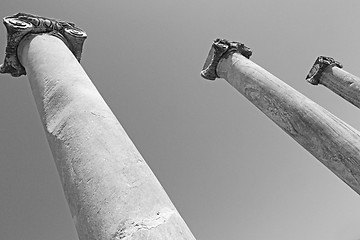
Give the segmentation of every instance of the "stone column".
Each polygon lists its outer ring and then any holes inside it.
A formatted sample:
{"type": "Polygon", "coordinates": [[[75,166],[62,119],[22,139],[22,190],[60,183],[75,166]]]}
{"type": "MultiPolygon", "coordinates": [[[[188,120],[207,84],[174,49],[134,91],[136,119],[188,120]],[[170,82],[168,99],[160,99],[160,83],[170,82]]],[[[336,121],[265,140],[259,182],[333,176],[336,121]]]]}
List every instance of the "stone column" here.
{"type": "Polygon", "coordinates": [[[308,82],[314,85],[320,84],[326,87],[335,93],[351,103],[360,109],[360,79],[357,77],[343,70],[341,64],[330,57],[320,56],[316,60],[309,73],[306,78],[308,82]]]}
{"type": "Polygon", "coordinates": [[[320,106],[286,84],[276,77],[248,59],[252,54],[249,48],[239,43],[217,39],[213,44],[201,74],[205,78],[211,80],[218,78],[223,78],[249,100],[275,123],[341,179],[347,184],[356,192],[360,195],[360,133],[356,130],[320,106]]]}
{"type": "Polygon", "coordinates": [[[71,23],[21,13],[3,19],[8,32],[8,41],[5,60],[0,71],[17,76],[27,74],[35,100],[56,165],[78,234],[80,240],[158,239],[195,239],[154,175],[79,63],[83,43],[86,37],[84,32],[71,23]]]}

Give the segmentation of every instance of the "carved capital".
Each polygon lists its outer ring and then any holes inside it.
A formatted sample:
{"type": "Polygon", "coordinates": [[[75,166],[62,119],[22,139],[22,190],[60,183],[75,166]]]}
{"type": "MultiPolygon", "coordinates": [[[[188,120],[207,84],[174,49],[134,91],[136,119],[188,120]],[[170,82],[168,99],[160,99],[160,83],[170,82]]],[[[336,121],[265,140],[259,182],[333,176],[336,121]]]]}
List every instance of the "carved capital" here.
{"type": "Polygon", "coordinates": [[[6,17],[2,20],[7,30],[7,43],[4,62],[0,67],[0,73],[10,73],[13,77],[18,77],[26,74],[25,68],[21,64],[17,55],[17,49],[20,42],[26,34],[37,34],[48,33],[61,39],[68,47],[80,62],[84,42],[87,36],[84,31],[76,27],[74,23],[57,20],[33,15],[24,13],[19,13],[12,16],[6,17]]]}
{"type": "Polygon", "coordinates": [[[320,76],[321,78],[322,73],[327,67],[331,66],[331,67],[335,66],[341,68],[344,66],[339,62],[330,57],[323,56],[319,56],[316,60],[310,71],[306,78],[307,81],[313,85],[318,85],[320,81],[320,76]]]}
{"type": "Polygon", "coordinates": [[[249,59],[252,54],[252,53],[251,49],[247,47],[243,44],[238,42],[230,41],[229,41],[225,39],[216,39],[213,43],[207,58],[203,67],[203,69],[201,72],[201,76],[206,79],[210,80],[214,80],[219,77],[216,72],[216,69],[218,64],[221,59],[222,58],[227,56],[232,53],[236,52],[239,53],[245,57],[249,59]]]}

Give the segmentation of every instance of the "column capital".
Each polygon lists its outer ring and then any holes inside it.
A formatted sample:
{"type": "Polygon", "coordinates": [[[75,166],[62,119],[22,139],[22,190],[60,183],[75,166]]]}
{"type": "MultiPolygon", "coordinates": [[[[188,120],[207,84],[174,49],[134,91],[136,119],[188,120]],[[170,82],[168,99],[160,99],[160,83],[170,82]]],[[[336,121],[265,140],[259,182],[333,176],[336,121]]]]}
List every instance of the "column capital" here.
{"type": "Polygon", "coordinates": [[[228,54],[236,52],[240,53],[240,54],[249,59],[252,54],[252,52],[250,48],[241,43],[224,39],[219,39],[219,38],[213,41],[213,43],[201,72],[201,76],[206,79],[209,80],[214,80],[219,77],[216,72],[216,69],[219,62],[221,58],[226,57],[228,54]]]}
{"type": "Polygon", "coordinates": [[[47,33],[55,36],[61,39],[68,47],[80,62],[84,42],[87,36],[85,32],[81,29],[76,27],[74,23],[43,17],[25,13],[19,13],[12,16],[6,17],[2,20],[7,30],[7,43],[4,62],[0,67],[0,73],[9,73],[14,77],[18,77],[26,74],[25,68],[21,64],[17,55],[17,47],[26,34],[40,34],[47,33]]]}
{"type": "Polygon", "coordinates": [[[334,59],[334,58],[323,56],[319,56],[316,60],[309,72],[306,78],[306,79],[310,84],[314,85],[318,85],[320,81],[320,77],[321,77],[323,71],[329,66],[335,66],[341,68],[344,66],[339,62],[334,59]]]}

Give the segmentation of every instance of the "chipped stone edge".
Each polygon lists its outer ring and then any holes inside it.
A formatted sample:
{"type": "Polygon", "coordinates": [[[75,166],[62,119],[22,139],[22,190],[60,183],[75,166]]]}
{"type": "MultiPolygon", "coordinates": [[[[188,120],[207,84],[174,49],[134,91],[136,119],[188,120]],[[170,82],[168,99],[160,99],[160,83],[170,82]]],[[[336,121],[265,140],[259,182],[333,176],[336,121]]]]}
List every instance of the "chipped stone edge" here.
{"type": "Polygon", "coordinates": [[[166,223],[171,216],[177,212],[169,208],[166,207],[158,211],[154,217],[141,219],[135,219],[130,221],[129,219],[124,221],[121,223],[119,225],[116,232],[113,234],[110,240],[123,240],[132,239],[133,235],[138,232],[141,231],[148,231],[166,223]]]}

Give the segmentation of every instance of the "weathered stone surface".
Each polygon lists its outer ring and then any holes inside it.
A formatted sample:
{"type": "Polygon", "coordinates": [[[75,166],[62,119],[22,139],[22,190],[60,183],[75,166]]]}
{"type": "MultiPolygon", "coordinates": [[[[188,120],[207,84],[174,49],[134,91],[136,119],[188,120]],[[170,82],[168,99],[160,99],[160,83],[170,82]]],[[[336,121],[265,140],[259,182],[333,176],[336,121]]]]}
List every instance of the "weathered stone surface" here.
{"type": "Polygon", "coordinates": [[[124,239],[195,239],[154,175],[79,63],[67,46],[59,38],[46,34],[29,34],[21,41],[18,51],[21,64],[25,67],[46,134],[63,186],[64,191],[75,223],[80,240],[109,239],[113,240],[124,239]]]}
{"type": "Polygon", "coordinates": [[[220,59],[231,53],[235,52],[239,53],[249,59],[252,54],[252,51],[247,47],[243,44],[238,42],[229,41],[225,39],[215,39],[210,50],[207,58],[203,67],[203,69],[201,72],[201,76],[206,79],[209,80],[214,80],[219,77],[217,74],[216,69],[220,59]]]}
{"type": "Polygon", "coordinates": [[[323,56],[319,56],[316,60],[309,72],[306,78],[307,81],[313,85],[318,85],[322,74],[327,68],[335,67],[341,68],[343,67],[341,63],[330,57],[323,56]]]}
{"type": "Polygon", "coordinates": [[[5,61],[0,68],[0,73],[9,73],[15,77],[27,74],[35,100],[56,165],[80,240],[156,239],[195,239],[150,169],[79,63],[86,33],[71,23],[24,13],[20,13],[3,19],[8,33],[5,61]]]}
{"type": "Polygon", "coordinates": [[[274,122],[315,157],[347,184],[356,192],[360,195],[360,133],[356,130],[320,106],[286,84],[276,77],[236,51],[220,59],[217,65],[216,71],[219,78],[223,78],[242,94],[274,122]]]}
{"type": "Polygon", "coordinates": [[[312,69],[307,77],[307,79],[310,83],[314,84],[314,83],[322,85],[326,87],[335,93],[354,105],[360,109],[360,79],[356,76],[343,70],[341,65],[335,64],[331,61],[324,66],[322,71],[317,71],[316,73],[312,74],[314,68],[316,69],[319,64],[316,63],[323,57],[319,57],[316,61],[312,69]],[[314,79],[313,75],[317,75],[314,79]]]}
{"type": "Polygon", "coordinates": [[[68,47],[80,62],[83,44],[87,36],[85,32],[79,28],[78,28],[72,23],[38,16],[25,13],[19,13],[12,16],[6,17],[2,20],[7,30],[7,43],[4,63],[0,67],[0,73],[10,73],[13,77],[18,77],[26,74],[25,68],[20,64],[17,51],[19,43],[26,35],[31,33],[35,34],[44,33],[48,33],[61,39],[68,47]]]}

